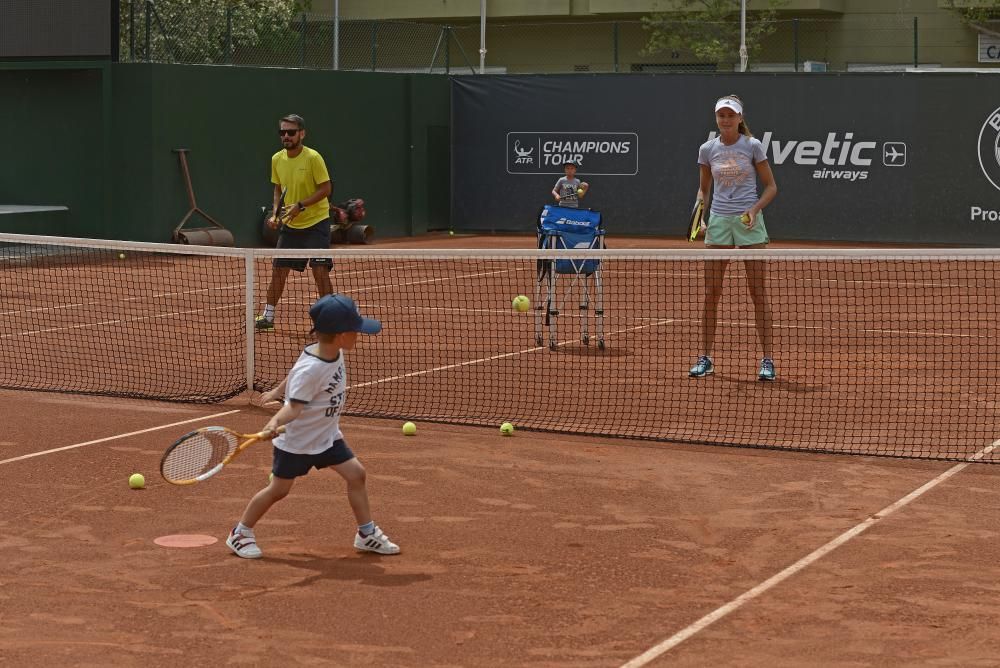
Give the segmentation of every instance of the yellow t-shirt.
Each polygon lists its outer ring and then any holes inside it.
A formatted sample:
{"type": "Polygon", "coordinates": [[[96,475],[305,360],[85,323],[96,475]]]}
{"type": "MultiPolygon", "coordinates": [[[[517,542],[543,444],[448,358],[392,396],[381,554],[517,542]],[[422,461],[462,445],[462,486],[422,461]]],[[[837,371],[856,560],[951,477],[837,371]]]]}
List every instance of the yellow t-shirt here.
{"type": "MultiPolygon", "coordinates": [[[[271,182],[287,189],[284,201],[286,206],[292,206],[314,194],[320,184],[331,180],[323,158],[318,152],[308,147],[303,146],[303,150],[295,158],[289,158],[285,149],[273,154],[271,161],[271,182]]],[[[329,217],[330,206],[328,199],[324,198],[318,202],[309,206],[288,223],[288,227],[302,229],[310,227],[329,217]]]]}

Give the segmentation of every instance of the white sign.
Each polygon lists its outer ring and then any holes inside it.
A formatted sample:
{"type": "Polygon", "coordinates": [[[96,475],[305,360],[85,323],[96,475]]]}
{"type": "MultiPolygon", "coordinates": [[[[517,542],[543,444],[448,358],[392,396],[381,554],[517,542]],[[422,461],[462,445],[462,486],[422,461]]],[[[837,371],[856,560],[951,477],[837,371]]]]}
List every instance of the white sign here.
{"type": "Polygon", "coordinates": [[[629,132],[507,132],[507,171],[511,174],[562,174],[566,162],[576,163],[580,174],[589,176],[600,175],[625,175],[630,176],[638,174],[638,134],[629,132]]]}
{"type": "Polygon", "coordinates": [[[978,36],[978,62],[983,63],[995,63],[1000,64],[1000,37],[981,33],[978,36]]]}

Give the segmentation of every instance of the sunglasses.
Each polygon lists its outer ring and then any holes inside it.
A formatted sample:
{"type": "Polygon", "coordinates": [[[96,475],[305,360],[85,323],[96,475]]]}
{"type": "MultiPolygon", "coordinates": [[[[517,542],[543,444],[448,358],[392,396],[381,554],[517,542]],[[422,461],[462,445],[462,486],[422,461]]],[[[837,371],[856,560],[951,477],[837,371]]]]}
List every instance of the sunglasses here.
{"type": "Polygon", "coordinates": [[[279,136],[293,136],[299,132],[300,132],[300,129],[279,129],[279,136]]]}

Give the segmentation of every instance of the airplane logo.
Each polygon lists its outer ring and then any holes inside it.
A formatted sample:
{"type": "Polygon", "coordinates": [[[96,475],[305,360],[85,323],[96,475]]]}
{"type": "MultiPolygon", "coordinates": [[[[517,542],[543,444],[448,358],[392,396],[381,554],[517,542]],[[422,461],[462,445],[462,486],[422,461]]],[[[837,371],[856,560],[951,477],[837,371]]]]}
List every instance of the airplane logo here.
{"type": "Polygon", "coordinates": [[[887,166],[896,167],[906,166],[907,160],[907,145],[903,142],[886,142],[883,147],[883,164],[887,166]]]}

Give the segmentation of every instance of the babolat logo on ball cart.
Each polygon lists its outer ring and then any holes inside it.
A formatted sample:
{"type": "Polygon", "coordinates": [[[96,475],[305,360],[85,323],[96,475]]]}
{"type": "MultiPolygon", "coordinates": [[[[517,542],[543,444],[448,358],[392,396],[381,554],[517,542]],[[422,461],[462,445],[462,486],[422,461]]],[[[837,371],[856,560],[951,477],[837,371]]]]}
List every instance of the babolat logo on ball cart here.
{"type": "Polygon", "coordinates": [[[507,172],[514,174],[563,174],[565,162],[573,162],[577,164],[581,173],[588,175],[634,175],[638,173],[638,135],[634,133],[592,132],[508,132],[507,137],[507,172]]]}
{"type": "MultiPolygon", "coordinates": [[[[989,114],[981,128],[978,139],[978,159],[980,167],[987,181],[996,189],[1000,191],[1000,107],[989,114]]],[[[1000,211],[988,207],[973,205],[970,209],[970,221],[987,222],[1000,222],[1000,211]]]]}
{"type": "MultiPolygon", "coordinates": [[[[830,132],[823,141],[811,140],[784,140],[772,139],[772,132],[765,132],[760,139],[764,150],[773,164],[780,165],[787,163],[813,168],[812,178],[825,180],[860,181],[869,179],[872,166],[878,162],[885,167],[903,167],[907,166],[908,152],[907,143],[898,141],[878,142],[857,139],[853,132],[838,133],[830,132]]],[[[718,134],[714,131],[709,134],[709,140],[718,134]]]]}

